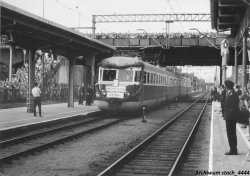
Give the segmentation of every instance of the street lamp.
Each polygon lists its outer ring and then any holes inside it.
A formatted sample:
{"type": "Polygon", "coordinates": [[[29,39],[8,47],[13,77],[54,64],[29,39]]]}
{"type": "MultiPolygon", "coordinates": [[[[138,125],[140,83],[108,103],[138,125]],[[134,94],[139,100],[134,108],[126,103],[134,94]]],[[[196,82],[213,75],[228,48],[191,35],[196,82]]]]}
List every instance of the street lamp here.
{"type": "Polygon", "coordinates": [[[169,35],[169,30],[170,32],[169,28],[170,29],[169,25],[170,27],[169,23],[173,23],[175,21],[169,20],[165,21],[166,23],[166,48],[169,49],[170,48],[169,35]]]}
{"type": "Polygon", "coordinates": [[[152,39],[160,46],[161,46],[162,49],[163,47],[158,41],[151,37],[145,29],[137,29],[137,31],[143,31],[145,33],[152,39]]]}
{"type": "Polygon", "coordinates": [[[205,37],[205,38],[214,48],[219,49],[221,48],[216,47],[206,36],[206,35],[201,32],[196,28],[192,28],[189,30],[195,30],[200,34],[205,37]]]}

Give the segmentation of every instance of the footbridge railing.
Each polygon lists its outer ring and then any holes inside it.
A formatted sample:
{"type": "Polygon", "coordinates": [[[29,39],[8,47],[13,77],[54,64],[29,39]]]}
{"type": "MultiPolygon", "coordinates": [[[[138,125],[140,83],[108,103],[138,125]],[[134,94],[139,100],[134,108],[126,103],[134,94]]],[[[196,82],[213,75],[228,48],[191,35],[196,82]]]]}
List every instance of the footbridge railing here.
{"type": "MultiPolygon", "coordinates": [[[[101,38],[97,40],[99,40],[109,45],[119,47],[139,47],[156,46],[160,44],[163,46],[166,46],[166,38],[155,38],[155,40],[154,40],[150,38],[143,39],[139,38],[101,38]],[[157,41],[158,43],[155,42],[157,41]]],[[[210,44],[212,43],[214,45],[219,47],[222,40],[226,39],[224,38],[171,38],[170,37],[169,42],[170,47],[181,47],[200,46],[209,46],[214,47],[210,44]]],[[[234,40],[233,38],[229,38],[229,44],[230,46],[234,46],[234,40]]]]}

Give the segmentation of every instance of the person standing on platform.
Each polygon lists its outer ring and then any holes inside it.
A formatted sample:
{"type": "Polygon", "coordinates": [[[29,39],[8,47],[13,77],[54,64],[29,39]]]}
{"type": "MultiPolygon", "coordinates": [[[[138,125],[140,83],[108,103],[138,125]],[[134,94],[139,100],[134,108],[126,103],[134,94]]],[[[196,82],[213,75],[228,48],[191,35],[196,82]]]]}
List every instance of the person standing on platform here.
{"type": "Polygon", "coordinates": [[[92,104],[93,96],[93,90],[91,86],[92,85],[88,85],[88,87],[86,93],[86,106],[88,106],[92,104]]]}
{"type": "Polygon", "coordinates": [[[241,96],[242,95],[242,91],[240,90],[240,86],[239,85],[235,85],[235,92],[239,95],[237,96],[241,96]]]}
{"type": "MultiPolygon", "coordinates": [[[[249,109],[248,105],[249,97],[249,93],[247,87],[245,87],[244,86],[243,91],[242,95],[238,98],[240,99],[239,103],[239,107],[241,112],[241,115],[245,114],[243,115],[247,116],[247,120],[249,117],[249,112],[248,107],[249,109]],[[244,112],[246,113],[243,113],[244,112]]],[[[247,124],[242,124],[241,126],[242,128],[246,128],[247,126],[248,124],[249,126],[249,122],[245,123],[247,124]]]]}
{"type": "Polygon", "coordinates": [[[225,107],[226,94],[226,90],[224,85],[222,85],[221,88],[221,92],[220,99],[221,103],[222,117],[224,117],[225,108],[224,105],[225,107]]]}
{"type": "Polygon", "coordinates": [[[39,116],[42,117],[41,112],[41,91],[39,87],[38,88],[38,83],[35,83],[34,86],[35,86],[32,90],[32,94],[34,98],[34,115],[36,118],[36,106],[38,106],[39,110],[39,116]]]}
{"type": "Polygon", "coordinates": [[[78,98],[79,102],[78,100],[79,105],[82,104],[83,104],[84,97],[85,93],[84,87],[84,83],[82,83],[81,86],[78,87],[78,98]]]}
{"type": "Polygon", "coordinates": [[[237,144],[236,127],[237,119],[240,113],[239,106],[239,98],[238,94],[234,91],[234,84],[232,81],[228,80],[225,81],[225,86],[227,90],[227,94],[225,102],[225,106],[224,119],[226,123],[226,130],[229,144],[230,150],[230,151],[225,153],[225,155],[237,155],[238,153],[237,148],[237,144]]]}

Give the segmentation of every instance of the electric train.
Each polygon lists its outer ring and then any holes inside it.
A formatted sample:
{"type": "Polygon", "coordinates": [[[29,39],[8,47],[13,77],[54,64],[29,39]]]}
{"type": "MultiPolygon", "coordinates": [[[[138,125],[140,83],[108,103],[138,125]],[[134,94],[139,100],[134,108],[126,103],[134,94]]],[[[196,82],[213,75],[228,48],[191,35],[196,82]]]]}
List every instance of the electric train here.
{"type": "Polygon", "coordinates": [[[143,107],[150,108],[158,105],[164,102],[173,100],[178,97],[189,96],[191,93],[191,79],[186,75],[177,74],[167,70],[161,67],[152,65],[143,61],[136,57],[128,57],[119,56],[103,59],[98,65],[98,80],[96,84],[96,97],[94,102],[101,110],[106,111],[118,112],[127,111],[138,111],[143,107]]]}

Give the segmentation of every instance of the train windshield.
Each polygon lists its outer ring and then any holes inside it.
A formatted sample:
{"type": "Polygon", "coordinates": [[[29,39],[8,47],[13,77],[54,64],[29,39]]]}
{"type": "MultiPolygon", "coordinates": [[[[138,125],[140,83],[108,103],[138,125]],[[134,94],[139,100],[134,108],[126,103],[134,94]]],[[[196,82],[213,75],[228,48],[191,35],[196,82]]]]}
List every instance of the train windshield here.
{"type": "Polygon", "coordinates": [[[120,82],[128,82],[132,83],[141,81],[140,80],[140,77],[141,71],[137,70],[132,69],[134,68],[120,69],[102,69],[102,67],[99,71],[99,75],[100,81],[114,81],[112,80],[116,79],[120,82]]]}
{"type": "Polygon", "coordinates": [[[118,76],[118,80],[122,82],[132,82],[133,80],[133,70],[124,69],[120,69],[119,72],[118,76]]]}
{"type": "Polygon", "coordinates": [[[103,81],[114,81],[112,80],[116,79],[117,70],[103,70],[103,81]]]}

